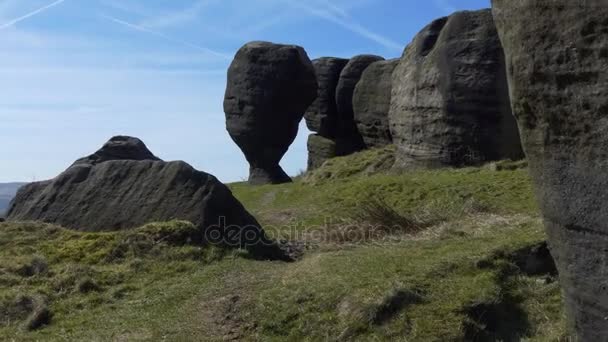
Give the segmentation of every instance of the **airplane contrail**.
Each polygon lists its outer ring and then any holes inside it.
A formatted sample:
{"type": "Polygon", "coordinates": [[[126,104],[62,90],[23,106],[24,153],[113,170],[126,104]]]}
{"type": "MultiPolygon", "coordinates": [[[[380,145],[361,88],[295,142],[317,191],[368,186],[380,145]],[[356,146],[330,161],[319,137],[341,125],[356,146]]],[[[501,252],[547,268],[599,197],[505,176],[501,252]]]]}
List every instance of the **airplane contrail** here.
{"type": "Polygon", "coordinates": [[[154,35],[165,40],[188,47],[220,57],[226,59],[232,59],[232,56],[207,48],[188,42],[177,39],[157,31],[151,30],[145,27],[132,23],[106,15],[101,16],[106,19],[127,27],[132,29],[138,31],[154,35]]]}
{"type": "Polygon", "coordinates": [[[38,14],[58,5],[66,1],[64,0],[57,0],[57,1],[24,15],[9,21],[3,24],[0,24],[0,30],[8,28],[22,21],[38,14]]]}
{"type": "Polygon", "coordinates": [[[345,11],[334,5],[329,4],[329,2],[322,2],[326,8],[321,8],[295,0],[283,0],[288,4],[298,9],[304,10],[310,14],[331,22],[365,38],[373,41],[395,51],[403,49],[403,45],[379,34],[373,32],[351,19],[345,11]]]}

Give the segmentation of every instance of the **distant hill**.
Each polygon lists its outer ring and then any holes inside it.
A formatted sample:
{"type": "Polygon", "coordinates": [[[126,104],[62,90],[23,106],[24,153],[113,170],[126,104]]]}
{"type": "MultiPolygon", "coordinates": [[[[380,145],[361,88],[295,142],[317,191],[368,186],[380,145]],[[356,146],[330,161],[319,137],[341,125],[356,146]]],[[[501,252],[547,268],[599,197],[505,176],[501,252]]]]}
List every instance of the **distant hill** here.
{"type": "Polygon", "coordinates": [[[5,213],[11,201],[20,187],[27,183],[18,183],[0,183],[0,217],[4,216],[5,213]]]}

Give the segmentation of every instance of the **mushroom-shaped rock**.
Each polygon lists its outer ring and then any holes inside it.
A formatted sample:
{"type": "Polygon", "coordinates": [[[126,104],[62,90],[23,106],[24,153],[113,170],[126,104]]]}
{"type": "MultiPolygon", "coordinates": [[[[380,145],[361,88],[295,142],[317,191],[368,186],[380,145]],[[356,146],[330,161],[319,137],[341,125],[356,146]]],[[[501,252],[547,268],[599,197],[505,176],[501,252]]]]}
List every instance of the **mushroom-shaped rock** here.
{"type": "Polygon", "coordinates": [[[355,89],[353,101],[354,119],[360,133],[367,148],[379,147],[391,144],[392,141],[388,119],[391,98],[392,84],[392,74],[400,59],[393,59],[393,60],[373,62],[363,73],[362,76],[355,89]]]}
{"type": "Polygon", "coordinates": [[[336,103],[336,90],[340,77],[342,71],[348,62],[348,59],[329,57],[325,57],[313,60],[313,64],[318,82],[318,92],[317,97],[305,113],[305,117],[308,128],[312,131],[324,137],[331,138],[335,137],[337,128],[337,119],[338,117],[336,103]]]}
{"type": "Polygon", "coordinates": [[[373,63],[379,61],[384,60],[382,57],[373,55],[359,55],[350,59],[346,66],[342,70],[336,90],[336,104],[338,113],[337,134],[336,142],[337,154],[341,156],[350,154],[364,148],[364,143],[362,138],[358,131],[357,126],[354,120],[353,103],[353,97],[356,86],[365,70],[373,63]]]}
{"type": "Polygon", "coordinates": [[[74,230],[98,232],[136,228],[152,222],[182,220],[191,222],[201,230],[198,238],[201,243],[215,243],[229,247],[245,247],[259,258],[285,258],[278,247],[264,236],[264,232],[254,217],[248,213],[227,187],[210,174],[196,170],[184,162],[164,162],[155,157],[139,139],[127,137],[114,137],[103,148],[91,156],[80,159],[57,177],[52,180],[28,184],[19,190],[7,214],[7,219],[11,221],[40,221],[59,225],[74,230]]]}
{"type": "Polygon", "coordinates": [[[308,149],[308,170],[313,170],[319,167],[327,160],[336,157],[336,144],[333,140],[329,139],[317,134],[311,134],[309,136],[307,145],[308,149]]]}
{"type": "Polygon", "coordinates": [[[608,334],[608,262],[606,251],[608,243],[608,96],[608,7],[604,1],[537,0],[493,0],[493,13],[505,52],[513,111],[518,122],[549,239],[549,244],[557,265],[565,296],[565,302],[571,325],[580,341],[605,341],[608,334]]]}
{"type": "Polygon", "coordinates": [[[313,66],[303,48],[293,45],[282,45],[265,42],[253,42],[245,45],[237,53],[228,71],[228,77],[224,103],[227,129],[231,137],[243,152],[250,165],[250,184],[282,183],[292,181],[278,164],[296,137],[299,124],[306,110],[317,96],[317,82],[313,66]]]}
{"type": "Polygon", "coordinates": [[[397,145],[396,168],[438,167],[474,165],[493,160],[508,159],[519,159],[523,156],[516,123],[510,108],[503,52],[490,9],[486,10],[458,12],[434,21],[423,29],[406,48],[393,74],[393,85],[389,119],[393,141],[397,145]]]}

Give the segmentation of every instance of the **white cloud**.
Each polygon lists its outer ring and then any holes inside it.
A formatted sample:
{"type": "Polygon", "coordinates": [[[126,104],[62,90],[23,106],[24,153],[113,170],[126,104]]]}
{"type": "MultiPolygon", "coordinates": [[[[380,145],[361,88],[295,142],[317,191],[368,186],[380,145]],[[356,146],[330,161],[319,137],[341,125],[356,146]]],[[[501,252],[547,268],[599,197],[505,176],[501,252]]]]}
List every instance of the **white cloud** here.
{"type": "Polygon", "coordinates": [[[11,27],[20,22],[48,10],[51,8],[61,4],[66,1],[64,0],[58,0],[54,2],[21,16],[10,20],[4,24],[0,24],[0,30],[5,29],[11,27]]]}

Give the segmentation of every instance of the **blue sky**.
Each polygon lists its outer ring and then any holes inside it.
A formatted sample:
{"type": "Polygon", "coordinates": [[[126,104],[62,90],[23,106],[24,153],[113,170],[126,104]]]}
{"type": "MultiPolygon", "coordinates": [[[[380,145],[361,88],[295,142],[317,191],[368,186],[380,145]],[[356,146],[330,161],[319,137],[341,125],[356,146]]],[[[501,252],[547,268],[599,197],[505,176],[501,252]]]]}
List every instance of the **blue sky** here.
{"type": "MultiPolygon", "coordinates": [[[[156,155],[166,160],[185,160],[197,168],[213,174],[223,181],[237,181],[247,177],[248,166],[243,156],[226,133],[222,105],[227,68],[236,50],[250,39],[302,45],[311,57],[332,56],[348,57],[363,53],[379,54],[387,58],[398,57],[417,32],[432,20],[458,10],[489,7],[490,0],[150,0],[0,0],[0,182],[41,180],[54,177],[76,159],[93,152],[113,135],[123,134],[140,137],[156,155]]],[[[305,168],[307,131],[304,126],[282,163],[283,168],[292,175],[305,168]]]]}

